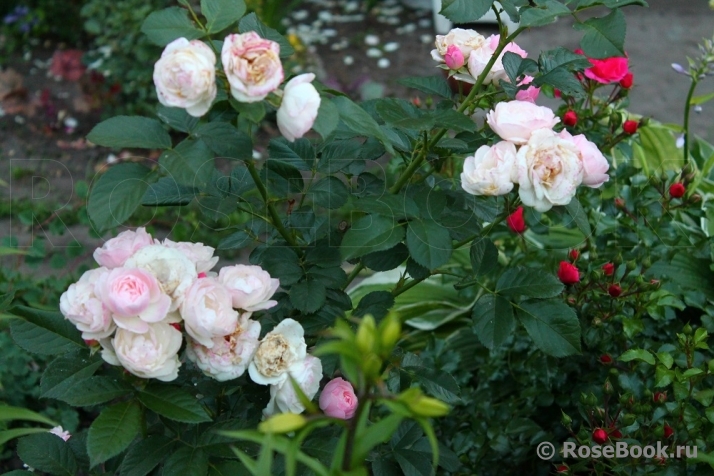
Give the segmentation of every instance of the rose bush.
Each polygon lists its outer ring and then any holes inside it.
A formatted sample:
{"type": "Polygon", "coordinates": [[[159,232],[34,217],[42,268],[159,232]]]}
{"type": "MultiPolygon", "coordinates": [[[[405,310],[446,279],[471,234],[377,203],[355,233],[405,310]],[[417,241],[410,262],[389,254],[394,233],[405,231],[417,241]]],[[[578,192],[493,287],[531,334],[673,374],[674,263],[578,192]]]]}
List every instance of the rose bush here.
{"type": "MultiPolygon", "coordinates": [[[[57,356],[43,375],[44,396],[94,410],[91,424],[68,440],[43,434],[24,436],[17,445],[21,460],[40,471],[57,472],[33,447],[51,444],[67,473],[95,472],[186,474],[294,474],[300,466],[316,474],[504,474],[538,474],[554,470],[621,471],[611,460],[557,461],[557,467],[533,457],[533,445],[545,441],[607,442],[625,437],[646,442],[658,432],[704,449],[710,438],[711,371],[705,343],[714,309],[708,288],[710,248],[698,187],[707,187],[694,172],[710,149],[698,141],[697,155],[667,168],[652,149],[655,125],[628,118],[623,21],[618,2],[501,2],[496,12],[521,23],[517,29],[488,37],[464,28],[436,38],[433,57],[450,78],[472,85],[454,94],[441,76],[409,78],[403,83],[433,98],[419,103],[389,97],[358,104],[319,83],[311,73],[286,79],[281,58],[290,54],[290,45],[236,0],[204,0],[199,16],[188,3],[149,15],[142,30],[166,52],[157,61],[156,91],[165,96],[156,118],[119,116],[98,124],[87,138],[99,146],[161,149],[158,161],[117,163],[92,186],[86,211],[99,234],[129,222],[139,207],[199,206],[202,228],[214,226],[208,244],[156,239],[143,229],[121,233],[95,252],[97,265],[64,292],[57,312],[13,306],[13,338],[26,350],[57,356]],[[529,57],[514,41],[520,32],[590,8],[609,7],[608,16],[577,21],[584,55],[560,48],[529,57]],[[283,137],[269,139],[265,161],[254,158],[255,131],[265,121],[274,121],[283,137]],[[217,269],[216,250],[246,250],[237,262],[217,269]],[[653,411],[649,388],[668,390],[673,399],[653,411]],[[557,95],[563,103],[557,111],[535,104],[539,94],[557,95]],[[678,323],[679,313],[696,309],[704,315],[689,328],[678,323]],[[207,48],[222,62],[209,72],[207,48]],[[168,106],[171,95],[192,101],[168,106]],[[174,45],[189,49],[173,60],[174,45]]],[[[478,2],[468,9],[453,1],[443,11],[460,22],[479,19],[493,2],[478,2]]]]}

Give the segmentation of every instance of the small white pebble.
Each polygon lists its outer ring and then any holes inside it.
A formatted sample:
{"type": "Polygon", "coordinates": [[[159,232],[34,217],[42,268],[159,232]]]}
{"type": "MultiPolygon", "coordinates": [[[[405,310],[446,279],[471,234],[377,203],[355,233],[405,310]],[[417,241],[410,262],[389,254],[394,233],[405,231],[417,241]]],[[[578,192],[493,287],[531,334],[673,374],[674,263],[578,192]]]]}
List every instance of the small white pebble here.
{"type": "Polygon", "coordinates": [[[254,149],[252,153],[252,156],[254,160],[260,160],[262,157],[262,155],[260,151],[254,149]]]}
{"type": "Polygon", "coordinates": [[[16,123],[21,125],[25,123],[25,119],[21,116],[20,115],[16,115],[14,119],[16,123]]]}
{"type": "Polygon", "coordinates": [[[306,10],[297,10],[293,12],[292,16],[295,20],[300,21],[307,19],[310,13],[306,10]]]}
{"type": "Polygon", "coordinates": [[[382,51],[377,48],[369,48],[366,52],[367,57],[374,58],[378,58],[382,56],[382,51]]]}
{"type": "Polygon", "coordinates": [[[332,14],[328,11],[323,10],[318,13],[318,18],[321,20],[328,22],[332,21],[332,14]]]}
{"type": "Polygon", "coordinates": [[[419,19],[418,26],[421,28],[427,28],[431,27],[431,20],[427,18],[424,18],[420,20],[419,19]]]}
{"type": "Polygon", "coordinates": [[[348,66],[353,64],[354,63],[354,59],[352,56],[348,55],[343,58],[343,63],[348,66]]]}
{"type": "Polygon", "coordinates": [[[389,25],[399,25],[401,21],[398,17],[394,16],[395,17],[386,17],[385,23],[389,25]]]}
{"type": "Polygon", "coordinates": [[[65,127],[73,129],[77,127],[78,126],[78,122],[75,118],[71,117],[66,117],[63,122],[65,126],[65,127]]]}
{"type": "Polygon", "coordinates": [[[364,39],[365,44],[372,46],[376,46],[380,43],[380,39],[377,35],[369,34],[371,35],[366,35],[364,39]]]}
{"type": "Polygon", "coordinates": [[[384,51],[387,52],[392,52],[398,50],[400,46],[398,42],[389,42],[384,45],[384,51]]]}
{"type": "Polygon", "coordinates": [[[357,1],[348,1],[344,6],[344,10],[346,13],[350,13],[358,10],[359,8],[359,2],[357,1]]]}
{"type": "Polygon", "coordinates": [[[420,40],[423,44],[427,44],[435,42],[434,41],[434,35],[424,34],[420,36],[420,40]]]}
{"type": "Polygon", "coordinates": [[[330,29],[324,29],[322,32],[322,34],[326,37],[333,37],[337,35],[337,31],[334,29],[330,29]]]}
{"type": "Polygon", "coordinates": [[[401,6],[393,6],[395,7],[388,8],[384,8],[384,7],[380,10],[380,14],[386,16],[396,16],[404,10],[401,6]]]}
{"type": "Polygon", "coordinates": [[[402,27],[405,33],[410,33],[416,30],[416,26],[414,23],[411,23],[407,24],[402,27]]]}
{"type": "Polygon", "coordinates": [[[380,59],[379,59],[377,64],[379,68],[385,69],[389,67],[391,64],[390,60],[386,58],[382,58],[380,59]]]}

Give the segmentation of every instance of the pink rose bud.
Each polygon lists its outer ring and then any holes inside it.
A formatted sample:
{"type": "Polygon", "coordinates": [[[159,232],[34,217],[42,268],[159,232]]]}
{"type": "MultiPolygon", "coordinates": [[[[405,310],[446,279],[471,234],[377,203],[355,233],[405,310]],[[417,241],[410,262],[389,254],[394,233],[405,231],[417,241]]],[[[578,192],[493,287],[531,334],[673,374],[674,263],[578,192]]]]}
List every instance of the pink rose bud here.
{"type": "Polygon", "coordinates": [[[349,419],[353,417],[358,405],[358,400],[350,383],[338,377],[332,380],[324,387],[319,400],[319,406],[327,416],[342,419],[349,419]]]}
{"type": "Polygon", "coordinates": [[[444,56],[444,60],[446,64],[450,69],[455,70],[459,69],[464,65],[465,61],[464,56],[462,52],[457,45],[450,45],[447,49],[446,53],[444,56]]]}

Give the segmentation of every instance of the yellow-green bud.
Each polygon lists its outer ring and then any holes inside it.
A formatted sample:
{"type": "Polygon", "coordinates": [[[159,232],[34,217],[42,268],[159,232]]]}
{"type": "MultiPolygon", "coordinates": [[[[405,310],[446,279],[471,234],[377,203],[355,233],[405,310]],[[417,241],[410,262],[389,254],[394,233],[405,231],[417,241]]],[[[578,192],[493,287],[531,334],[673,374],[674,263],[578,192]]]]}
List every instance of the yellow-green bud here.
{"type": "Polygon", "coordinates": [[[561,418],[561,422],[564,426],[568,427],[572,422],[572,421],[571,417],[570,417],[561,410],[562,417],[561,418]]]}
{"type": "Polygon", "coordinates": [[[390,352],[395,345],[399,341],[401,334],[401,322],[399,317],[391,311],[380,324],[379,335],[380,335],[381,347],[384,352],[390,352]]]}
{"type": "Polygon", "coordinates": [[[358,328],[356,336],[356,343],[357,347],[362,354],[367,354],[373,351],[375,342],[376,332],[376,325],[374,319],[370,314],[366,316],[364,316],[358,328]]]}
{"type": "Polygon", "coordinates": [[[258,430],[264,433],[288,433],[300,429],[307,423],[307,419],[303,415],[292,413],[282,413],[273,416],[258,425],[258,430]]]}
{"type": "Polygon", "coordinates": [[[693,330],[690,324],[686,324],[683,328],[682,332],[686,335],[691,335],[693,330]]]}
{"type": "Polygon", "coordinates": [[[369,377],[377,377],[379,374],[382,365],[382,361],[373,353],[369,353],[364,359],[362,365],[363,372],[369,377]]]}

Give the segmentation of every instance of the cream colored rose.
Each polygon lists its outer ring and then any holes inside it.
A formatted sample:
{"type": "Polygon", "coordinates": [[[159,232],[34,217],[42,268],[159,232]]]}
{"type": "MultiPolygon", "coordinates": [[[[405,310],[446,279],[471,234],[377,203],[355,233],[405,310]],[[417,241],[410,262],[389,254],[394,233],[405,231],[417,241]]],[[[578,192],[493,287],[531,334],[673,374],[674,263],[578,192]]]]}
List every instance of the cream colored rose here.
{"type": "Polygon", "coordinates": [[[592,188],[597,188],[609,180],[608,169],[609,171],[609,163],[605,157],[595,144],[587,139],[583,134],[572,136],[567,130],[563,129],[558,135],[564,139],[573,142],[579,151],[583,166],[583,179],[582,184],[592,188]]]}
{"type": "Polygon", "coordinates": [[[102,355],[105,360],[110,363],[117,362],[132,374],[142,378],[155,378],[162,381],[171,381],[177,378],[180,365],[178,353],[182,343],[182,334],[169,324],[161,322],[150,325],[147,333],[139,334],[123,329],[118,329],[114,337],[111,341],[111,347],[104,347],[102,355]]]}
{"type": "Polygon", "coordinates": [[[258,346],[261,327],[259,323],[248,319],[249,314],[244,314],[241,318],[238,325],[232,334],[213,338],[213,346],[209,348],[190,339],[186,348],[186,356],[192,361],[207,375],[219,381],[226,381],[236,379],[244,374],[258,346]]]}
{"type": "Polygon", "coordinates": [[[523,145],[529,140],[534,131],[541,129],[552,129],[560,120],[549,108],[536,105],[528,101],[513,100],[508,102],[500,102],[487,115],[487,122],[491,129],[503,139],[510,141],[517,145],[523,145]]]}
{"type": "Polygon", "coordinates": [[[473,30],[454,28],[446,35],[437,35],[435,39],[435,50],[432,50],[432,58],[440,62],[444,62],[444,57],[447,53],[449,46],[457,46],[461,52],[465,60],[468,60],[470,54],[473,50],[481,47],[487,42],[484,36],[473,30]]]}
{"type": "Polygon", "coordinates": [[[191,116],[200,117],[207,112],[216,96],[217,90],[215,79],[215,71],[216,57],[210,47],[198,40],[189,41],[185,38],[178,38],[167,45],[154,67],[153,78],[159,101],[166,106],[184,108],[191,116]]]}
{"type": "Polygon", "coordinates": [[[555,205],[567,205],[571,201],[583,179],[583,167],[578,149],[573,143],[560,137],[550,129],[541,129],[534,132],[527,144],[521,147],[517,154],[516,164],[518,173],[519,195],[524,205],[533,207],[540,212],[548,211],[555,205]]]}
{"type": "Polygon", "coordinates": [[[278,43],[262,38],[255,32],[248,32],[241,34],[232,34],[227,36],[224,41],[221,56],[223,67],[230,85],[231,93],[236,100],[243,102],[253,102],[260,101],[277,88],[284,79],[283,68],[279,56],[280,49],[278,43]]]}
{"type": "Polygon", "coordinates": [[[239,313],[233,309],[231,296],[229,290],[215,278],[210,277],[196,279],[186,292],[180,308],[180,312],[184,322],[186,332],[199,343],[209,348],[214,346],[213,338],[229,335],[233,333],[238,325],[239,313]]]}
{"type": "Polygon", "coordinates": [[[313,73],[299,75],[293,78],[286,84],[281,104],[277,112],[277,125],[282,135],[291,142],[303,136],[314,124],[321,101],[320,95],[311,83],[315,77],[313,73]]]}
{"type": "Polygon", "coordinates": [[[172,300],[170,311],[177,310],[183,299],[183,295],[197,277],[196,266],[186,255],[179,250],[156,244],[142,248],[126,261],[125,267],[146,269],[156,277],[160,284],[162,289],[172,300]]]}
{"type": "Polygon", "coordinates": [[[86,340],[99,339],[110,336],[116,328],[109,309],[104,306],[95,291],[97,282],[111,271],[103,267],[86,271],[78,281],[72,285],[60,296],[60,310],[66,319],[73,323],[76,328],[82,332],[82,338],[86,340]]]}
{"type": "Polygon", "coordinates": [[[509,193],[513,189],[515,176],[516,147],[512,142],[502,141],[492,146],[481,146],[474,155],[466,158],[461,176],[461,184],[463,189],[470,194],[477,195],[497,196],[509,193]]]}
{"type": "Polygon", "coordinates": [[[230,292],[232,296],[233,307],[247,311],[254,312],[271,308],[278,302],[270,299],[279,287],[279,279],[271,278],[270,274],[259,266],[243,265],[235,265],[233,266],[226,266],[220,269],[218,279],[230,292]]]}
{"type": "MultiPolygon", "coordinates": [[[[295,382],[311,401],[318,391],[322,377],[322,365],[320,359],[311,355],[307,355],[305,359],[292,365],[288,372],[295,382]]],[[[276,413],[301,413],[306,409],[300,401],[289,378],[286,378],[282,383],[271,385],[270,392],[271,398],[263,413],[266,418],[276,413]]]]}
{"type": "Polygon", "coordinates": [[[167,238],[162,243],[165,247],[176,249],[186,255],[195,265],[197,273],[205,273],[209,271],[215,266],[220,257],[214,256],[215,249],[202,243],[182,242],[174,242],[167,238]]]}
{"type": "Polygon", "coordinates": [[[254,382],[262,385],[277,384],[286,380],[288,370],[292,365],[305,359],[306,353],[306,344],[304,338],[304,331],[301,325],[295,320],[289,318],[282,321],[262,339],[254,356],[249,366],[249,375],[254,382]]]}
{"type": "Polygon", "coordinates": [[[111,269],[123,266],[127,259],[137,251],[145,246],[153,244],[154,242],[153,238],[147,233],[143,227],[139,227],[136,231],[132,230],[126,230],[104,243],[102,247],[95,250],[93,256],[96,261],[99,265],[111,269]]]}

